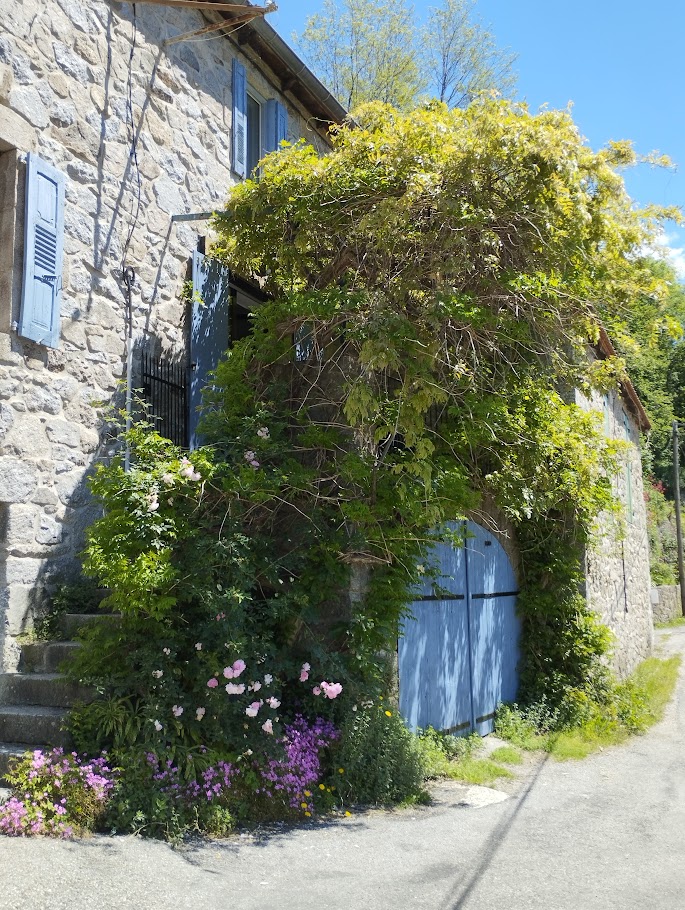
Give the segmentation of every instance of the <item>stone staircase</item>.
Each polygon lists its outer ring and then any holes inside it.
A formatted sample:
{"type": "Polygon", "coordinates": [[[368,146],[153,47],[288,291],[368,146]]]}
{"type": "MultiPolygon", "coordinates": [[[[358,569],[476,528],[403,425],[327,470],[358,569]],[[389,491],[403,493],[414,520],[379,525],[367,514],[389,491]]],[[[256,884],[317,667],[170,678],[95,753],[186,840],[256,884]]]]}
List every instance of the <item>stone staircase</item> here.
{"type": "MultiPolygon", "coordinates": [[[[70,657],[79,646],[79,642],[71,641],[38,641],[22,645],[18,671],[13,673],[0,673],[0,783],[11,758],[29,751],[59,746],[70,748],[69,736],[61,727],[68,709],[77,702],[90,701],[93,697],[92,689],[71,683],[59,673],[60,665],[70,657]]],[[[101,619],[100,615],[84,614],[66,614],[63,618],[62,627],[65,637],[72,636],[81,625],[101,619]]]]}

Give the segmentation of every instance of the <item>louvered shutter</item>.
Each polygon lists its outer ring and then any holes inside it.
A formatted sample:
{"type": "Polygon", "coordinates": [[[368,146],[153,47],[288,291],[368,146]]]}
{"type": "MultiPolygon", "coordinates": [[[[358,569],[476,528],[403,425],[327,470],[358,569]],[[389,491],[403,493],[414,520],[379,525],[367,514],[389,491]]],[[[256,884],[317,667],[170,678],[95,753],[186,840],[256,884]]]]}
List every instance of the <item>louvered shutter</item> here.
{"type": "Polygon", "coordinates": [[[232,115],[233,147],[233,171],[244,179],[247,175],[247,81],[245,67],[234,57],[232,65],[232,78],[233,106],[232,115]]]}
{"type": "Polygon", "coordinates": [[[191,371],[189,405],[189,431],[191,448],[196,448],[200,443],[197,430],[203,403],[203,391],[211,379],[211,373],[216,367],[229,346],[230,286],[230,271],[220,263],[196,251],[193,255],[192,279],[193,287],[193,298],[191,318],[190,345],[191,371]]]}
{"type": "Polygon", "coordinates": [[[29,153],[27,160],[23,285],[18,334],[24,337],[53,348],[58,347],[60,331],[60,310],[62,283],[65,176],[34,153],[29,153]]]}
{"type": "Polygon", "coordinates": [[[288,118],[287,109],[278,101],[274,99],[267,100],[266,113],[266,151],[270,152],[278,149],[282,141],[287,140],[288,130],[288,118]]]}

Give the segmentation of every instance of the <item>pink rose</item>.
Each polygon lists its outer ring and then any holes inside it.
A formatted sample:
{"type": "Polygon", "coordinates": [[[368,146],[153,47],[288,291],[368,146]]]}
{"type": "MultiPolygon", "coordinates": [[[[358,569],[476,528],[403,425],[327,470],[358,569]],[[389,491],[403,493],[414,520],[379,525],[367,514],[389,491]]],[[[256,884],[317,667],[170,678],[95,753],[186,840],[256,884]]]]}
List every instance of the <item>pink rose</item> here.
{"type": "Polygon", "coordinates": [[[212,678],[207,682],[207,686],[212,689],[217,687],[218,685],[218,681],[216,678],[212,678]]]}
{"type": "Polygon", "coordinates": [[[321,693],[321,689],[319,686],[315,686],[312,691],[315,696],[319,696],[321,693]]]}
{"type": "Polygon", "coordinates": [[[238,677],[246,668],[246,663],[241,659],[237,659],[234,663],[232,668],[234,677],[238,677]]]}

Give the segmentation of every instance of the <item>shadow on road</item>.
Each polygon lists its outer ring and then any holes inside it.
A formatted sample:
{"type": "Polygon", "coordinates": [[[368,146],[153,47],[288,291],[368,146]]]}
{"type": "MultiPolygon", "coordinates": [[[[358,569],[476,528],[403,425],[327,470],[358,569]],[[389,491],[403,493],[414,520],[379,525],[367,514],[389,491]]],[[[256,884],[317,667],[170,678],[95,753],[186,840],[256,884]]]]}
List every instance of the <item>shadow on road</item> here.
{"type": "Polygon", "coordinates": [[[440,910],[462,910],[468,906],[471,896],[480,882],[487,872],[491,864],[504,845],[510,830],[536,784],[538,779],[549,759],[549,755],[545,755],[526,784],[520,797],[512,801],[512,807],[498,824],[490,835],[482,848],[480,860],[474,869],[465,880],[457,882],[441,905],[440,910]]]}

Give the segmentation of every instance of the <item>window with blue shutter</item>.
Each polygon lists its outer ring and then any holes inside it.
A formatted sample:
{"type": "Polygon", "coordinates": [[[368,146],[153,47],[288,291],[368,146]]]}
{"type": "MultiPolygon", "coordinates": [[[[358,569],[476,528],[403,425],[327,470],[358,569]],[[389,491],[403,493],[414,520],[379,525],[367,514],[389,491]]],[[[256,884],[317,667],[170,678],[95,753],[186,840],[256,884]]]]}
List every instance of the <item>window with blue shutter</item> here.
{"type": "Polygon", "coordinates": [[[266,150],[269,152],[274,151],[280,148],[281,142],[287,140],[288,130],[288,116],[286,107],[274,99],[267,101],[266,110],[266,150]]]}
{"type": "Polygon", "coordinates": [[[60,331],[60,312],[62,281],[65,180],[64,175],[32,152],[27,157],[23,284],[18,331],[19,335],[52,348],[58,347],[60,331]]]}
{"type": "Polygon", "coordinates": [[[232,119],[233,169],[237,175],[243,178],[247,176],[247,81],[245,66],[234,58],[232,65],[232,94],[233,98],[232,119]]]}

